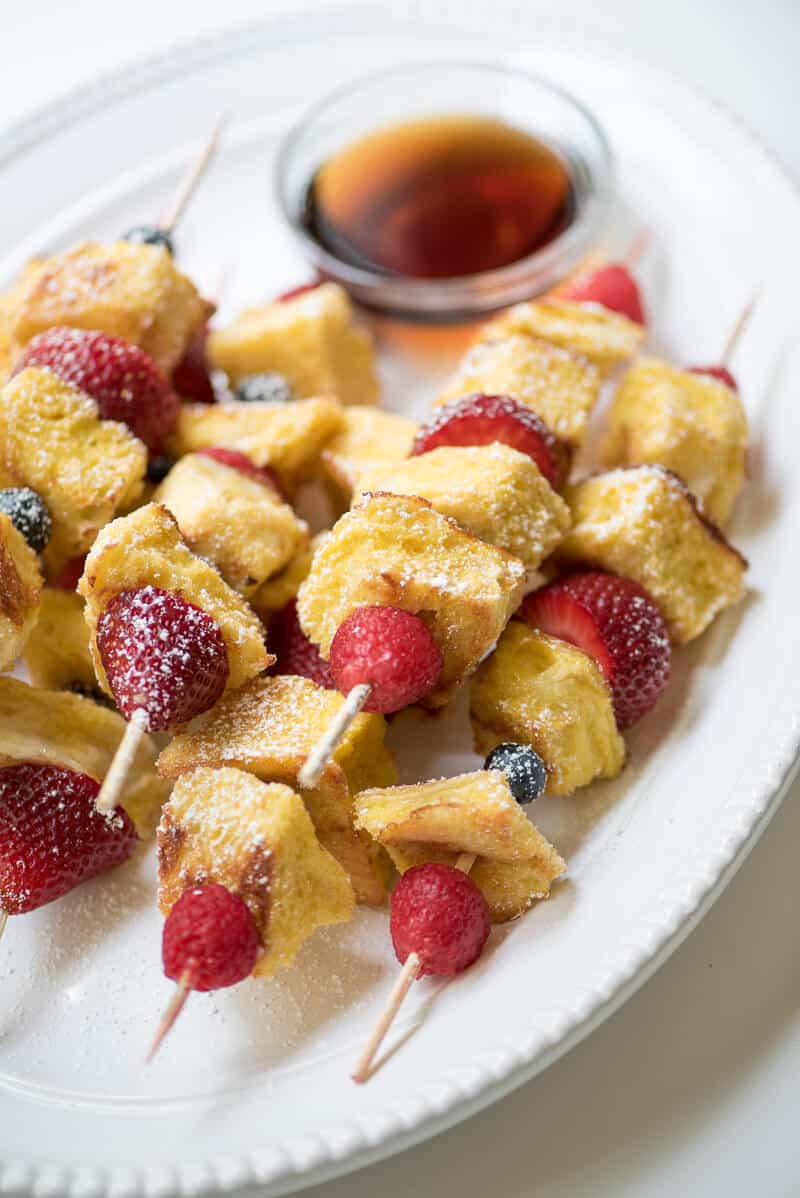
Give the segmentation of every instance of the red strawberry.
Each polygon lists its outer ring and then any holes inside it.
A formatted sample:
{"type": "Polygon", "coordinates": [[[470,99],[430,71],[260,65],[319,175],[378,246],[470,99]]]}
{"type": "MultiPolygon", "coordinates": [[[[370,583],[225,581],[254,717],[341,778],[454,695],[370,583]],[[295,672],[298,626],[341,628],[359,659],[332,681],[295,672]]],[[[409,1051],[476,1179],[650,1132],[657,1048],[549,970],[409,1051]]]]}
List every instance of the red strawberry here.
{"type": "Polygon", "coordinates": [[[222,447],[201,448],[198,453],[239,471],[268,487],[277,493],[279,497],[285,501],[286,497],[283,487],[274,471],[268,467],[259,467],[245,454],[239,451],[222,447]]]}
{"type": "Polygon", "coordinates": [[[710,366],[694,366],[689,368],[690,372],[695,374],[708,376],[722,383],[737,394],[738,392],[738,385],[736,380],[730,371],[723,365],[712,365],[710,366]]]}
{"type": "Polygon", "coordinates": [[[197,333],[189,343],[183,357],[174,369],[172,377],[172,388],[184,400],[196,403],[213,404],[217,401],[210,375],[210,370],[207,355],[207,342],[210,328],[206,325],[197,333]]]}
{"type": "Polygon", "coordinates": [[[153,454],[161,452],[165,439],[175,425],[180,404],[177,396],[168,385],[155,364],[142,350],[120,339],[101,332],[58,326],[39,334],[29,342],[15,366],[14,374],[30,366],[50,369],[65,381],[94,399],[103,418],[125,423],[153,454]]]}
{"type": "Polygon", "coordinates": [[[114,597],[97,622],[97,646],[118,708],[129,720],[138,709],[146,711],[149,731],[162,731],[186,722],[212,707],[224,691],[229,671],[226,646],[219,626],[211,616],[172,592],[148,586],[137,590],[124,591],[114,597]]]}
{"type": "Polygon", "coordinates": [[[62,896],[87,879],[125,861],[137,845],[136,831],[127,813],[120,808],[108,815],[99,813],[94,803],[100,790],[98,782],[85,774],[70,769],[34,763],[21,763],[0,768],[0,909],[10,915],[32,911],[62,896]]]}
{"type": "Polygon", "coordinates": [[[268,646],[278,659],[269,672],[278,675],[298,675],[308,678],[325,689],[336,690],[328,664],[321,656],[318,649],[303,632],[298,619],[296,600],[293,599],[274,615],[269,625],[268,636],[268,646]]]}
{"type": "Polygon", "coordinates": [[[184,891],[173,907],[164,925],[162,941],[162,958],[166,977],[179,983],[184,977],[189,988],[200,991],[207,991],[234,985],[250,975],[258,957],[261,941],[253,916],[244,901],[221,884],[211,883],[184,891]]]}
{"type": "Polygon", "coordinates": [[[647,323],[638,285],[628,269],[623,264],[610,264],[595,270],[581,275],[561,294],[564,299],[601,305],[611,311],[616,312],[643,326],[647,323]]]}
{"type": "Polygon", "coordinates": [[[556,487],[564,480],[568,465],[568,449],[530,408],[509,396],[471,394],[441,408],[428,423],[419,428],[412,447],[411,456],[421,455],[441,446],[481,446],[499,441],[531,457],[551,486],[556,487]]]}
{"type": "Polygon", "coordinates": [[[364,711],[391,713],[417,702],[432,691],[440,678],[443,666],[441,653],[425,623],[419,616],[391,606],[373,605],[356,608],[340,625],[332,641],[330,653],[330,670],[337,688],[346,695],[356,685],[370,683],[372,690],[364,706],[364,711]]]}
{"type": "Polygon", "coordinates": [[[643,588],[631,580],[598,571],[578,572],[553,582],[527,596],[518,612],[521,618],[550,635],[569,641],[594,658],[602,670],[611,689],[618,726],[622,730],[633,724],[650,710],[669,681],[671,666],[671,648],[666,626],[659,609],[643,588]]]}

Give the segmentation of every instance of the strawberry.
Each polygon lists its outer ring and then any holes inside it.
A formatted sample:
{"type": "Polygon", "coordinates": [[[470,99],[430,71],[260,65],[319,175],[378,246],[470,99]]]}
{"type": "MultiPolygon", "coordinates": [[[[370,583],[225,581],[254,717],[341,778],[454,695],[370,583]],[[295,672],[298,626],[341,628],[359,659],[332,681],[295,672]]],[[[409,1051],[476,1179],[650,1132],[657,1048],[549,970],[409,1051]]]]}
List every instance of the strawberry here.
{"type": "Polygon", "coordinates": [[[712,365],[710,366],[693,366],[689,368],[689,372],[694,374],[708,376],[722,383],[737,394],[739,389],[736,380],[730,371],[723,365],[712,365]]]}
{"type": "Polygon", "coordinates": [[[30,341],[15,365],[14,374],[28,367],[48,368],[67,382],[91,397],[97,404],[101,417],[126,424],[153,454],[160,452],[177,419],[180,402],[152,360],[140,348],[101,332],[58,326],[40,333],[30,341]]]}
{"type": "Polygon", "coordinates": [[[632,725],[650,710],[669,681],[671,668],[671,648],[666,626],[659,609],[643,588],[632,580],[598,571],[572,573],[526,596],[519,612],[521,618],[547,634],[569,641],[595,659],[603,672],[611,689],[617,723],[621,731],[632,725]]]}
{"type": "Polygon", "coordinates": [[[207,342],[209,334],[209,329],[206,324],[190,341],[183,356],[174,369],[172,376],[172,388],[183,400],[194,403],[213,404],[217,401],[210,375],[210,370],[207,358],[207,342]]]}
{"type": "Polygon", "coordinates": [[[269,625],[268,636],[268,646],[278,659],[269,672],[280,675],[298,675],[308,678],[325,689],[336,690],[328,664],[321,656],[318,649],[303,632],[298,619],[296,600],[293,599],[274,615],[269,625]]]}
{"type": "Polygon", "coordinates": [[[618,313],[643,326],[647,323],[638,285],[628,269],[623,264],[610,264],[596,270],[579,275],[575,280],[562,294],[562,298],[574,301],[597,304],[611,311],[618,313]]]}
{"type": "Polygon", "coordinates": [[[287,499],[285,493],[276,473],[268,467],[259,467],[245,454],[239,451],[222,447],[201,448],[198,453],[229,467],[237,470],[274,491],[283,500],[287,499]]]}
{"type": "Polygon", "coordinates": [[[10,915],[32,911],[62,896],[87,879],[126,860],[136,848],[137,836],[129,815],[121,808],[108,815],[98,812],[95,803],[100,787],[94,779],[75,770],[43,764],[24,763],[0,767],[0,910],[10,915]]]}

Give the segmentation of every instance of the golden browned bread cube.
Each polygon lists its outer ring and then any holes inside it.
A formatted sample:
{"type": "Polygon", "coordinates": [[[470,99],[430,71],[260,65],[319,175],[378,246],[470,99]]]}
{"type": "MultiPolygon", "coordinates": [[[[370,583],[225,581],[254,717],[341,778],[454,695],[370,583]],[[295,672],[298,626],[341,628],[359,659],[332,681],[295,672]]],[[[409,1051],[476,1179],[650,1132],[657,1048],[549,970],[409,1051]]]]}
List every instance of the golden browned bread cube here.
{"type": "MultiPolygon", "coordinates": [[[[278,676],[258,679],[226,697],[190,731],[175,737],[159,758],[159,769],[165,777],[175,778],[198,766],[235,766],[266,780],[296,785],[297,772],[343,701],[338,692],[327,691],[304,677],[278,676]]],[[[379,906],[385,899],[386,861],[369,839],[354,829],[351,795],[367,786],[392,784],[397,776],[393,757],[384,745],[385,721],[381,715],[361,713],[347,731],[314,790],[302,792],[320,840],[346,870],[359,901],[379,906]]]]}
{"type": "MultiPolygon", "coordinates": [[[[0,682],[0,767],[21,762],[52,765],[85,773],[99,783],[104,779],[126,727],[123,717],[88,698],[62,691],[42,690],[10,677],[1,677],[0,682]]],[[[158,777],[155,767],[156,749],[151,737],[144,735],[136,751],[133,766],[122,793],[122,804],[132,819],[141,838],[152,834],[158,821],[161,806],[169,793],[170,784],[158,777]]]]}
{"type": "Polygon", "coordinates": [[[33,685],[52,690],[69,689],[76,684],[88,691],[96,687],[97,683],[90,646],[90,637],[84,614],[84,600],[75,592],[45,587],[42,591],[39,617],[21,655],[33,685]]]}
{"type": "Polygon", "coordinates": [[[137,345],[152,358],[167,378],[194,336],[213,313],[213,306],[201,298],[191,281],[177,269],[171,255],[162,247],[119,241],[109,245],[87,242],[68,252],[41,261],[26,274],[12,320],[13,348],[15,355],[39,332],[60,325],[101,331],[137,345]]]}
{"type": "Polygon", "coordinates": [[[586,359],[565,349],[520,334],[500,336],[496,340],[478,343],[463,358],[455,376],[435,402],[439,405],[449,403],[471,393],[508,395],[531,408],[556,435],[573,446],[579,446],[584,440],[588,416],[599,397],[600,377],[598,369],[586,359]]]}
{"type": "Polygon", "coordinates": [[[543,340],[579,355],[593,363],[604,377],[633,357],[643,342],[645,330],[642,326],[623,315],[596,304],[553,298],[518,304],[485,325],[480,336],[481,341],[490,341],[516,334],[543,340]]]}
{"type": "Polygon", "coordinates": [[[530,457],[504,444],[496,443],[486,446],[469,447],[443,446],[394,466],[366,471],[358,484],[362,492],[384,492],[426,498],[437,511],[454,519],[469,532],[522,560],[528,568],[535,569],[553,550],[571,523],[569,508],[549,484],[530,457]]]}
{"type": "Polygon", "coordinates": [[[264,620],[268,621],[270,616],[279,610],[296,597],[300,586],[309,573],[314,552],[327,533],[321,533],[303,545],[285,568],[260,586],[250,600],[252,606],[264,620]]]}
{"type": "Polygon", "coordinates": [[[200,454],[189,454],[178,461],[154,493],[153,502],[162,504],[175,516],[184,539],[193,551],[211,561],[233,588],[249,598],[263,582],[284,568],[309,540],[308,528],[272,488],[232,467],[200,454]]]}
{"type": "Polygon", "coordinates": [[[284,376],[298,398],[329,394],[346,404],[373,404],[379,392],[372,339],[366,332],[354,325],[352,308],[346,292],[336,284],[326,283],[294,298],[247,309],[228,327],[212,331],[208,344],[209,357],[214,366],[224,371],[234,384],[244,377],[264,372],[275,372],[284,376]]]}
{"type": "Polygon", "coordinates": [[[115,513],[140,493],[148,456],[144,445],[122,423],[100,419],[95,402],[47,370],[28,368],[0,388],[0,472],[14,485],[31,487],[41,495],[52,517],[52,532],[43,558],[49,570],[56,571],[67,559],[84,554],[99,530],[112,519],[115,513]]]}
{"type": "Polygon", "coordinates": [[[121,592],[151,586],[173,592],[211,616],[219,627],[227,649],[229,672],[226,688],[234,689],[272,664],[275,659],[266,652],[262,623],[245,600],[226,583],[214,567],[193,553],[183,540],[174,517],[162,506],[150,503],[129,515],[115,520],[100,533],[87,559],[78,590],[86,600],[86,618],[91,636],[92,653],[98,679],[105,692],[111,693],[96,642],[97,621],[112,599],[121,592]]]}
{"type": "Polygon", "coordinates": [[[475,854],[476,858],[469,874],[484,893],[494,922],[502,922],[523,913],[535,899],[547,897],[552,883],[566,867],[556,850],[524,815],[501,772],[482,770],[456,777],[414,785],[365,790],[356,796],[356,822],[385,848],[401,873],[414,865],[433,860],[453,865],[461,853],[475,854]]]}
{"type": "Polygon", "coordinates": [[[485,754],[504,741],[531,744],[540,755],[548,771],[547,794],[565,795],[597,778],[611,778],[621,771],[625,758],[625,745],[617,729],[610,690],[596,661],[568,642],[546,635],[517,620],[512,620],[491,656],[478,669],[471,687],[471,716],[477,752],[485,754]]]}
{"type": "Polygon", "coordinates": [[[703,517],[692,494],[678,477],[658,466],[638,466],[597,475],[569,489],[567,496],[573,515],[573,526],[555,553],[564,565],[596,567],[634,579],[645,588],[661,609],[674,643],[684,643],[701,634],[719,612],[741,599],[746,561],[715,526],[703,517]]]}
{"type": "Polygon", "coordinates": [[[678,474],[701,502],[705,513],[718,525],[726,523],[745,481],[748,431],[745,410],[738,395],[718,380],[674,367],[658,359],[650,358],[637,361],[625,375],[615,394],[608,415],[608,430],[599,451],[607,467],[656,463],[678,474]]]}
{"type": "Polygon", "coordinates": [[[354,894],[343,869],[317,840],[312,823],[300,797],[285,784],[266,784],[250,774],[231,768],[213,769],[201,768],[180,779],[163,811],[158,831],[159,903],[165,917],[187,888],[214,883],[222,885],[245,901],[257,926],[264,949],[253,970],[253,976],[268,977],[292,963],[301,945],[319,927],[349,921],[354,913],[354,894]]]}
{"type": "Polygon", "coordinates": [[[346,511],[360,477],[366,472],[399,463],[408,457],[417,427],[415,422],[392,412],[372,407],[348,407],[343,414],[343,427],[329,442],[321,456],[322,474],[338,512],[346,511]]]}
{"type": "Polygon", "coordinates": [[[247,402],[234,401],[213,405],[199,404],[182,406],[171,442],[172,453],[178,456],[205,448],[220,446],[243,452],[259,466],[269,466],[276,471],[285,485],[290,488],[313,476],[319,465],[320,455],[324,447],[341,426],[343,409],[335,399],[316,398],[287,403],[247,402]]]}
{"type": "Polygon", "coordinates": [[[42,579],[37,557],[5,512],[0,512],[0,671],[12,665],[19,655],[35,626],[40,609],[42,579]]]}
{"type": "Polygon", "coordinates": [[[494,643],[521,599],[525,581],[525,567],[519,560],[460,529],[455,522],[435,511],[427,501],[414,497],[375,494],[340,519],[313,559],[311,570],[298,594],[298,615],[303,629],[327,659],[336,629],[354,609],[366,605],[390,605],[423,617],[443,655],[443,671],[437,688],[421,702],[432,709],[443,705],[494,643]]]}

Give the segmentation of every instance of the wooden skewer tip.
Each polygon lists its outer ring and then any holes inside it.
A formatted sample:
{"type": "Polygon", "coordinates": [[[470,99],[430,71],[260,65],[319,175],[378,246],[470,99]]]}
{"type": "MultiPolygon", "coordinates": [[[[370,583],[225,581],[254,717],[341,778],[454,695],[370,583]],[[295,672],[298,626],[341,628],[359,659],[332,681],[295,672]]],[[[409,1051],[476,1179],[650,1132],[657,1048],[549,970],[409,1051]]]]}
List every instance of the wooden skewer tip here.
{"type": "Polygon", "coordinates": [[[417,953],[411,953],[407,958],[390,994],[386,1004],[369,1037],[358,1059],[351,1075],[352,1080],[360,1084],[368,1079],[374,1058],[406,995],[419,974],[421,961],[417,953]]]}
{"type": "Polygon", "coordinates": [[[760,295],[760,289],[756,289],[741,310],[726,339],[720,360],[721,365],[726,366],[730,360],[744,332],[748,325],[760,295]]]}
{"type": "Polygon", "coordinates": [[[190,167],[180,184],[176,195],[160,224],[161,229],[168,234],[172,233],[184,213],[198,185],[216,153],[228,115],[224,112],[218,119],[200,154],[190,167]]]}
{"type": "Polygon", "coordinates": [[[181,977],[177,984],[175,992],[163,1014],[152,1042],[145,1059],[145,1064],[149,1064],[153,1059],[163,1041],[173,1027],[185,1004],[191,991],[191,974],[187,971],[181,977]]]}

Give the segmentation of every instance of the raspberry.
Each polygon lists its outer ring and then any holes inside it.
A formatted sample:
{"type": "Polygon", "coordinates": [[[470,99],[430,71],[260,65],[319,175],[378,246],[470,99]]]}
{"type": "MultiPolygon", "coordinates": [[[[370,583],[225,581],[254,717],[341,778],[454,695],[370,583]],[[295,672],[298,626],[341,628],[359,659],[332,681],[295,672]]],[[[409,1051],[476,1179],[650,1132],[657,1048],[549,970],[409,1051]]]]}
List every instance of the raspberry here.
{"type": "Polygon", "coordinates": [[[180,405],[178,397],[170,388],[153,361],[140,348],[101,332],[58,326],[37,335],[29,342],[15,366],[14,374],[30,366],[50,369],[65,381],[90,396],[97,403],[101,417],[126,424],[153,454],[160,452],[165,439],[175,425],[180,405]]]}
{"type": "Polygon", "coordinates": [[[269,372],[247,376],[241,379],[235,390],[235,399],[240,402],[251,403],[271,403],[280,404],[290,402],[295,399],[295,395],[286,378],[281,374],[269,372]]]}
{"type": "Polygon", "coordinates": [[[211,380],[209,364],[207,358],[207,344],[209,330],[207,324],[190,341],[184,354],[172,373],[172,388],[183,400],[196,403],[211,404],[216,403],[216,394],[211,380]]]}
{"type": "Polygon", "coordinates": [[[67,590],[75,590],[84,571],[86,554],[69,559],[49,582],[53,588],[67,590]]]}
{"type": "Polygon", "coordinates": [[[296,600],[293,599],[274,615],[270,623],[268,633],[268,648],[277,656],[277,661],[271,668],[270,673],[281,675],[299,675],[310,679],[324,689],[336,690],[328,663],[321,656],[318,649],[303,632],[298,619],[296,600]]]}
{"type": "Polygon", "coordinates": [[[611,311],[616,312],[643,326],[647,323],[638,285],[628,269],[623,264],[611,264],[581,275],[562,294],[563,298],[575,301],[598,304],[611,311]]]}
{"type": "Polygon", "coordinates": [[[285,493],[276,473],[267,467],[259,467],[246,455],[239,451],[222,447],[212,447],[199,449],[198,453],[229,467],[235,469],[261,483],[277,493],[281,499],[285,499],[285,493]]]}
{"type": "Polygon", "coordinates": [[[539,798],[546,786],[548,776],[546,767],[541,757],[531,746],[510,742],[505,742],[497,745],[487,756],[484,763],[484,769],[501,771],[505,775],[508,786],[519,805],[525,805],[539,798]]]}
{"type": "Polygon", "coordinates": [[[149,586],[117,594],[100,617],[97,627],[97,646],[118,708],[128,720],[138,708],[146,711],[149,731],[161,731],[189,721],[214,705],[224,691],[229,671],[227,652],[220,628],[210,615],[171,592],[149,586]]]}
{"type": "Polygon", "coordinates": [[[518,613],[524,620],[546,633],[571,642],[595,659],[602,670],[611,689],[617,723],[621,731],[632,725],[650,710],[669,681],[671,669],[671,647],[665,623],[658,607],[642,587],[631,580],[597,571],[573,573],[528,595],[518,613]]]}
{"type": "Polygon", "coordinates": [[[123,239],[134,244],[146,244],[164,248],[174,258],[175,250],[173,240],[167,231],[157,227],[143,225],[133,227],[126,232],[123,239]]]}
{"type": "Polygon", "coordinates": [[[441,408],[431,421],[419,427],[411,451],[411,456],[418,456],[441,446],[477,446],[500,442],[528,455],[553,487],[557,487],[564,479],[568,465],[568,448],[554,436],[542,421],[530,408],[509,396],[471,394],[441,408]]]}
{"type": "Polygon", "coordinates": [[[166,977],[178,982],[185,977],[189,988],[200,991],[208,991],[234,985],[250,975],[256,963],[261,945],[260,938],[253,916],[244,901],[221,885],[213,883],[186,890],[174,905],[164,925],[162,940],[162,960],[166,977]]]}
{"type": "Polygon", "coordinates": [[[9,518],[14,526],[35,553],[42,553],[49,541],[52,525],[52,520],[48,508],[37,492],[26,486],[0,489],[0,512],[4,512],[9,518]]]}
{"type": "Polygon", "coordinates": [[[31,763],[23,763],[0,768],[0,909],[10,915],[32,911],[62,896],[89,878],[123,862],[130,856],[137,844],[136,831],[127,813],[121,808],[109,815],[101,814],[94,805],[100,785],[88,775],[70,769],[31,763]]]}
{"type": "Polygon", "coordinates": [[[372,691],[364,706],[364,711],[389,713],[397,711],[421,699],[435,687],[442,672],[442,656],[430,632],[420,617],[394,607],[376,605],[357,608],[340,625],[332,641],[330,653],[330,670],[337,688],[345,694],[358,684],[371,683],[372,691]]]}
{"type": "Polygon", "coordinates": [[[413,867],[403,875],[392,893],[390,915],[390,932],[397,957],[402,965],[411,952],[416,952],[422,961],[420,976],[431,974],[451,976],[464,970],[480,956],[490,930],[489,910],[483,894],[474,882],[462,871],[444,864],[430,863],[413,867]]]}
{"type": "Polygon", "coordinates": [[[739,389],[736,380],[730,371],[723,365],[713,365],[711,366],[694,366],[689,368],[690,373],[708,376],[722,383],[737,394],[739,389]]]}

